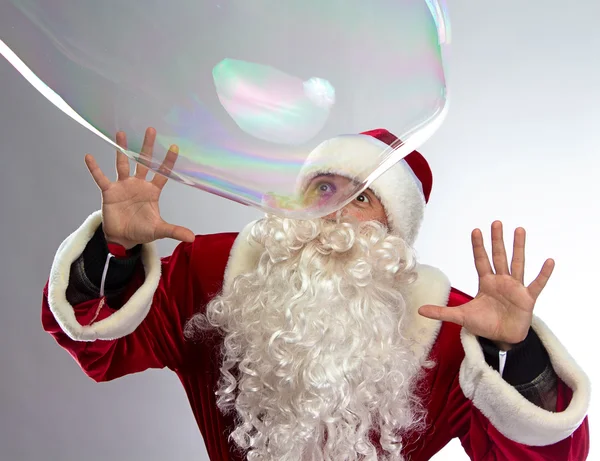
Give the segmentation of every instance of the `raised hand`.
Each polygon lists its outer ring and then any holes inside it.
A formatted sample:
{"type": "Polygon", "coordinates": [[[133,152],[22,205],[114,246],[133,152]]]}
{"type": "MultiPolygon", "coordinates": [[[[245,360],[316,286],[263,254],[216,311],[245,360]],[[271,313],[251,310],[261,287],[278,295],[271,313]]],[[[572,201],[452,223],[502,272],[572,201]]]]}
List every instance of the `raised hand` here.
{"type": "Polygon", "coordinates": [[[463,326],[473,334],[493,341],[501,350],[509,350],[511,346],[525,339],[531,325],[535,303],[550,277],[556,263],[551,259],[546,260],[539,274],[527,288],[524,284],[525,248],[525,231],[522,227],[515,230],[512,262],[509,270],[503,236],[502,223],[496,220],[492,225],[492,256],[495,274],[484,246],[482,232],[477,228],[471,233],[475,264],[479,277],[479,291],[472,301],[457,307],[446,307],[427,305],[419,307],[419,313],[426,317],[455,323],[463,326]]]}
{"type": "MultiPolygon", "coordinates": [[[[134,175],[130,176],[129,160],[125,154],[117,150],[116,159],[117,180],[113,183],[106,177],[97,164],[93,156],[85,155],[85,162],[92,176],[102,193],[102,206],[103,228],[107,241],[121,245],[128,249],[140,244],[147,243],[164,238],[170,238],[191,243],[194,239],[194,233],[186,228],[169,224],[160,217],[159,200],[161,192],[168,180],[166,176],[155,174],[151,181],[147,181],[148,167],[137,163],[134,175]]],[[[154,128],[147,128],[141,153],[147,158],[152,156],[156,134],[154,128]]],[[[174,144],[169,150],[160,168],[161,171],[169,171],[175,163],[179,150],[174,144]]],[[[117,132],[116,141],[119,146],[127,149],[127,140],[125,132],[117,132]]]]}

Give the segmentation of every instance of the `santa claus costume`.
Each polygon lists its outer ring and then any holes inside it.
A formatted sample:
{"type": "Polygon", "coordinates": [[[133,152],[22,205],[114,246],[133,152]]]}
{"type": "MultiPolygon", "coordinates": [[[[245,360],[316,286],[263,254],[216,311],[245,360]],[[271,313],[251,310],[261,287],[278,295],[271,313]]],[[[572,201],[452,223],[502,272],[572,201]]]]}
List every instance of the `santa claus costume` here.
{"type": "MultiPolygon", "coordinates": [[[[272,217],[249,224],[242,232],[197,236],[193,243],[181,243],[170,256],[160,259],[154,244],[142,244],[127,252],[105,241],[100,211],[93,214],[59,246],[43,295],[42,325],[94,381],[107,381],[151,368],[168,368],[177,374],[186,392],[211,460],[272,459],[385,459],[428,460],[452,439],[458,437],[471,460],[585,460],[589,449],[587,412],[591,393],[588,378],[545,324],[535,315],[527,338],[504,355],[490,342],[457,325],[424,317],[417,312],[422,305],[460,306],[473,298],[454,288],[440,270],[417,262],[411,252],[432,188],[431,170],[422,155],[414,151],[369,186],[385,208],[390,232],[365,224],[358,233],[353,223],[336,223],[320,228],[313,222],[299,222],[272,217]]],[[[352,177],[367,165],[366,160],[398,140],[384,129],[327,140],[311,154],[305,180],[324,174],[352,177]]]]}

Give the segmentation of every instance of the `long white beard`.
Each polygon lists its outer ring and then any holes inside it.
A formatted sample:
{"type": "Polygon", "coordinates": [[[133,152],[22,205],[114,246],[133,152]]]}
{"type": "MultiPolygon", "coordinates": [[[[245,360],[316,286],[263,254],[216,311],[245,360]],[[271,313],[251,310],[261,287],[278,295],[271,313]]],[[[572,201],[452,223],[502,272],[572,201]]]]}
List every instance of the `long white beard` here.
{"type": "Polygon", "coordinates": [[[280,461],[325,460],[331,461],[387,459],[402,460],[402,433],[422,429],[425,414],[414,392],[420,368],[418,360],[410,350],[410,341],[402,335],[405,307],[402,290],[416,278],[414,253],[400,238],[392,236],[378,223],[328,222],[324,220],[298,221],[268,216],[254,226],[250,236],[266,247],[256,270],[236,278],[231,289],[215,298],[207,306],[206,315],[198,314],[187,324],[186,333],[189,338],[201,337],[204,330],[218,327],[224,335],[223,356],[217,403],[223,412],[236,411],[236,426],[231,437],[240,448],[246,451],[248,460],[275,460],[280,461]],[[375,434],[382,449],[379,458],[370,436],[375,434]]]}

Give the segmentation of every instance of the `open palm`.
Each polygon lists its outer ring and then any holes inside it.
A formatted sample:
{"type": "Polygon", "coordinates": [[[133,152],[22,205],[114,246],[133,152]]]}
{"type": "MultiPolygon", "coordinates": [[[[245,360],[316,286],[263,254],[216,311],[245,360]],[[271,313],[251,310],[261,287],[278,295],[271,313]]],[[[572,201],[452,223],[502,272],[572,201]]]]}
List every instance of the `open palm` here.
{"type": "MultiPolygon", "coordinates": [[[[160,194],[168,180],[166,176],[156,173],[151,181],[146,180],[149,168],[139,163],[136,164],[134,176],[130,176],[129,158],[117,149],[116,167],[117,171],[117,181],[111,182],[103,173],[91,155],[86,155],[85,159],[87,167],[102,193],[102,205],[103,229],[108,242],[120,244],[126,248],[164,238],[170,238],[190,242],[194,240],[194,235],[191,230],[165,222],[160,216],[159,205],[160,194]]],[[[152,156],[156,134],[155,129],[149,128],[145,134],[142,150],[142,157],[147,159],[152,156]]],[[[159,170],[166,172],[171,170],[177,158],[178,148],[172,145],[159,170]]],[[[126,134],[120,131],[117,135],[117,145],[127,149],[126,134]]]]}
{"type": "Polygon", "coordinates": [[[524,286],[525,246],[525,231],[522,227],[515,230],[512,262],[509,270],[503,238],[502,222],[496,221],[492,224],[492,252],[495,274],[483,243],[483,237],[479,229],[475,229],[472,234],[472,241],[475,263],[479,278],[479,288],[476,297],[469,302],[457,307],[447,307],[427,305],[419,307],[419,313],[426,317],[459,324],[475,335],[489,339],[505,349],[525,339],[531,325],[535,303],[551,275],[555,265],[552,259],[546,260],[538,276],[530,285],[524,286]]]}

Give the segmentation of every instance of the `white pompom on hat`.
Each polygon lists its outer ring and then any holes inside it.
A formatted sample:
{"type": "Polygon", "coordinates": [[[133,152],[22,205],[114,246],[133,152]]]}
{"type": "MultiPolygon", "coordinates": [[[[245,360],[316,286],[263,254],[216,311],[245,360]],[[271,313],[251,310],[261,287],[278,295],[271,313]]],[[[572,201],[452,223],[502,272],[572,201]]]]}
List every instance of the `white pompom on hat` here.
{"type": "MultiPolygon", "coordinates": [[[[429,199],[432,187],[432,173],[428,163],[419,152],[413,151],[378,177],[369,187],[381,202],[386,212],[391,233],[401,236],[410,245],[414,244],[424,216],[425,206],[429,199]]],[[[301,176],[303,190],[317,176],[325,174],[335,174],[353,179],[373,168],[384,152],[397,148],[402,144],[397,137],[385,129],[377,129],[354,135],[343,135],[324,141],[311,152],[306,161],[301,176]]]]}

